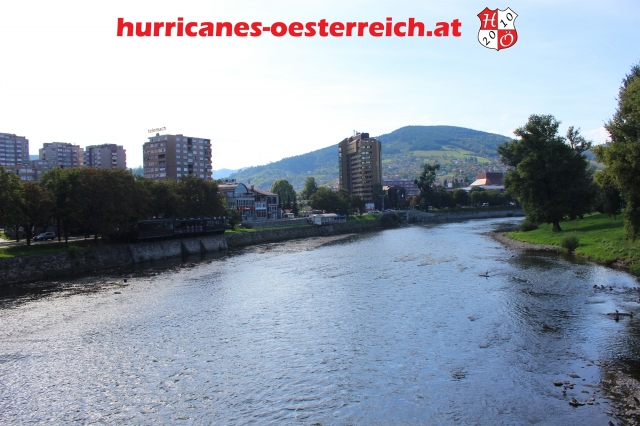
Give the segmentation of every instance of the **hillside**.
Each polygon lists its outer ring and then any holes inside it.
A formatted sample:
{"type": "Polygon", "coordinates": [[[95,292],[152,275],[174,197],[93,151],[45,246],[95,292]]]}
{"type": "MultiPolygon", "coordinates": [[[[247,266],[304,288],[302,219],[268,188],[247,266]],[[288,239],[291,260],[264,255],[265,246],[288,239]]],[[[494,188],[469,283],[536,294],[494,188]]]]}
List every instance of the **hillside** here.
{"type": "MultiPolygon", "coordinates": [[[[425,161],[441,163],[442,177],[456,176],[464,178],[474,177],[477,171],[499,169],[501,168],[497,161],[496,147],[501,143],[510,139],[504,136],[453,126],[407,126],[377,137],[382,143],[383,175],[387,178],[404,178],[413,179],[418,176],[425,161]]],[[[338,176],[337,141],[334,145],[301,155],[290,157],[265,165],[246,168],[229,176],[242,182],[250,183],[259,188],[269,189],[274,181],[281,178],[287,179],[297,191],[302,190],[306,177],[314,176],[319,185],[331,186],[338,176]]]]}

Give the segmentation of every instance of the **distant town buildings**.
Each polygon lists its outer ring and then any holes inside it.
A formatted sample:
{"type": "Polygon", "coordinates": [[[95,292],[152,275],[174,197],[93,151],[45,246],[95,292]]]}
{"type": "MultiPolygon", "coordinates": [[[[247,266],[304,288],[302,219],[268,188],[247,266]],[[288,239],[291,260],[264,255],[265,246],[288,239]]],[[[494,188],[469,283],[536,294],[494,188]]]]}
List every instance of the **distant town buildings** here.
{"type": "Polygon", "coordinates": [[[242,213],[243,220],[249,221],[254,220],[260,221],[270,219],[276,219],[281,218],[281,213],[278,209],[279,203],[278,195],[265,190],[257,189],[252,186],[248,187],[244,184],[232,180],[228,180],[219,185],[219,189],[220,193],[225,195],[226,199],[226,206],[229,211],[238,211],[242,213]]]}
{"type": "Polygon", "coordinates": [[[339,188],[348,190],[349,195],[356,195],[366,201],[373,201],[373,188],[375,184],[381,184],[382,177],[381,145],[380,141],[374,138],[370,138],[368,133],[357,133],[352,136],[341,141],[338,145],[339,169],[339,188]]]}
{"type": "Polygon", "coordinates": [[[156,134],[143,144],[143,159],[144,177],[154,180],[174,179],[190,175],[205,179],[211,179],[212,169],[211,144],[210,139],[190,137],[181,134],[173,135],[164,135],[156,134]]]}
{"type": "Polygon", "coordinates": [[[399,187],[404,189],[407,196],[412,196],[419,195],[420,191],[418,186],[415,184],[414,180],[406,179],[387,179],[382,182],[383,187],[399,187]]]}
{"type": "Polygon", "coordinates": [[[14,134],[4,133],[0,133],[0,166],[8,167],[21,166],[29,163],[29,140],[22,136],[18,136],[14,134]]]}
{"type": "Polygon", "coordinates": [[[114,144],[103,144],[101,145],[97,145],[87,146],[84,151],[83,162],[84,167],[119,169],[126,170],[126,151],[123,146],[114,144]]]}
{"type": "Polygon", "coordinates": [[[488,173],[479,173],[476,178],[474,182],[470,184],[469,189],[476,187],[480,187],[486,189],[497,189],[502,190],[504,189],[503,182],[503,173],[488,173]]]}

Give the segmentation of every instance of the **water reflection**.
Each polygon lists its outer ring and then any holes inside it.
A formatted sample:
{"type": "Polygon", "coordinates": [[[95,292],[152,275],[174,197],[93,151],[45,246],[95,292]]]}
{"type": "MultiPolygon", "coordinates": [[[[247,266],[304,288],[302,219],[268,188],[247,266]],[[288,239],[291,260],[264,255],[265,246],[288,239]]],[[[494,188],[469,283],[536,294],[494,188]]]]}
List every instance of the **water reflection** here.
{"type": "Polygon", "coordinates": [[[128,285],[118,290],[104,283],[122,282],[123,274],[60,284],[38,299],[26,294],[5,295],[0,338],[0,420],[7,423],[36,422],[175,423],[245,423],[254,422],[456,424],[607,424],[607,404],[596,392],[600,377],[599,360],[638,359],[638,329],[633,321],[614,322],[604,314],[614,309],[635,310],[638,304],[629,297],[638,282],[621,272],[547,253],[509,251],[481,233],[492,227],[514,227],[515,220],[491,220],[404,228],[360,235],[326,244],[314,239],[253,247],[199,263],[180,263],[128,273],[128,285]],[[584,399],[595,396],[597,404],[571,408],[569,398],[584,399]],[[573,386],[564,396],[553,380],[569,381],[573,386]],[[96,290],[75,294],[68,289],[83,286],[96,290]],[[478,276],[489,270],[489,278],[478,276]]]}

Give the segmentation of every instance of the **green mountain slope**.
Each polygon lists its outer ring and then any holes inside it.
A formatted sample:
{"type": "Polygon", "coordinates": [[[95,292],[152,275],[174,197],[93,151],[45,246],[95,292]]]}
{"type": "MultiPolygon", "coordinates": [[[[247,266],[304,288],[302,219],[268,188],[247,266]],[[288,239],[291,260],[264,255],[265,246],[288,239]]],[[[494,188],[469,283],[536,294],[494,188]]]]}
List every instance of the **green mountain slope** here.
{"type": "MultiPolygon", "coordinates": [[[[382,143],[383,175],[389,178],[404,178],[415,179],[420,172],[425,161],[442,163],[442,176],[475,176],[475,172],[482,168],[489,170],[498,169],[496,147],[501,143],[510,139],[504,136],[453,126],[407,126],[377,137],[382,143]]],[[[306,177],[313,176],[319,184],[331,186],[338,175],[337,141],[334,145],[301,155],[286,158],[270,164],[246,168],[230,176],[241,182],[252,184],[259,188],[269,189],[274,181],[281,178],[287,179],[297,191],[302,190],[306,177]]]]}

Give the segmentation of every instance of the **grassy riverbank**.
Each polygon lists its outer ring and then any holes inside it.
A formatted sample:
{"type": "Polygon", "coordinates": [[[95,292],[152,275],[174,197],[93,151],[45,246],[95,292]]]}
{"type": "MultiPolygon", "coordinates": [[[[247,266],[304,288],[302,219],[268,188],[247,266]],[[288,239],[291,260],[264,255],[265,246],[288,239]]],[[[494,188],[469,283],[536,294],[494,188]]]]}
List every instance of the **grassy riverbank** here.
{"type": "Polygon", "coordinates": [[[70,242],[67,246],[64,242],[38,243],[33,243],[29,248],[25,245],[19,245],[11,247],[0,248],[0,259],[8,259],[12,258],[38,255],[59,253],[68,251],[73,253],[96,244],[89,240],[90,241],[70,242]]]}
{"type": "Polygon", "coordinates": [[[560,246],[562,238],[569,234],[575,235],[579,240],[579,244],[574,253],[602,263],[609,264],[619,261],[629,266],[632,273],[640,276],[640,239],[630,243],[623,238],[623,221],[620,215],[615,219],[604,214],[594,214],[578,220],[560,222],[563,232],[557,233],[552,233],[552,225],[548,224],[542,225],[536,230],[525,232],[514,232],[506,235],[510,238],[527,243],[560,246]]]}

